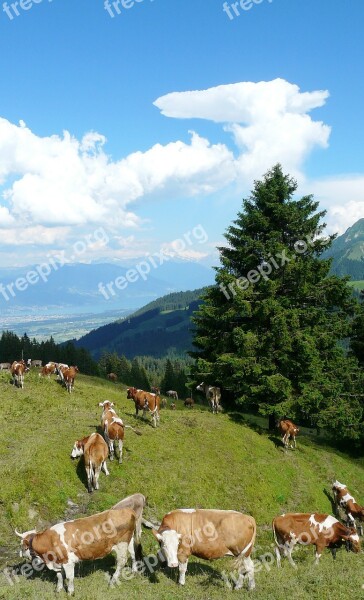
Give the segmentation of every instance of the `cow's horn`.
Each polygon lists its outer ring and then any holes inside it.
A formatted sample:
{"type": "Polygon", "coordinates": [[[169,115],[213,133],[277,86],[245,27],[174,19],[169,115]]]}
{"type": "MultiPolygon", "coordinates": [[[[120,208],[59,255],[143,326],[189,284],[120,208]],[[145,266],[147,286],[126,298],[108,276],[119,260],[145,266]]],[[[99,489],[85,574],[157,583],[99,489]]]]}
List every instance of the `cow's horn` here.
{"type": "Polygon", "coordinates": [[[23,538],[23,534],[20,533],[16,530],[18,529],[15,529],[15,533],[18,537],[23,538]]]}

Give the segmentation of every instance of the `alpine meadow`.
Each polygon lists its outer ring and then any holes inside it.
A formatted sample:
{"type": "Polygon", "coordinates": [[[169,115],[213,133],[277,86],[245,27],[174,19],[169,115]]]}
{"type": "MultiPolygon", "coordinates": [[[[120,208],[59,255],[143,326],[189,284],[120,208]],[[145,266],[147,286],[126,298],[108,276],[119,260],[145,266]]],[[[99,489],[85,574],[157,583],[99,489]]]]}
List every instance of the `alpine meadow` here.
{"type": "Polygon", "coordinates": [[[364,155],[363,1],[300,0],[157,0],[7,0],[0,5],[0,600],[44,600],[73,597],[77,600],[288,600],[364,600],[364,155]]]}

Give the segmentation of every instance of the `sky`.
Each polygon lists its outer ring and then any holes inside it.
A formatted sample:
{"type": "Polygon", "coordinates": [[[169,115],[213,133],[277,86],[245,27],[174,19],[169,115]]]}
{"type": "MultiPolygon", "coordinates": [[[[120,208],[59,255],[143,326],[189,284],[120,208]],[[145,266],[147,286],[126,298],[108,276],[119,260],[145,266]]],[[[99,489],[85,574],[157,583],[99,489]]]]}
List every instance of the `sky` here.
{"type": "Polygon", "coordinates": [[[242,0],[138,0],[27,0],[0,3],[0,267],[30,265],[47,260],[61,251],[81,261],[133,261],[161,250],[172,251],[182,259],[217,265],[217,246],[224,243],[224,234],[254,185],[277,161],[298,183],[298,197],[312,192],[326,213],[328,232],[342,232],[364,215],[364,177],[363,146],[364,118],[363,37],[364,7],[362,0],[242,0]],[[205,236],[193,236],[203,229],[205,236]]]}

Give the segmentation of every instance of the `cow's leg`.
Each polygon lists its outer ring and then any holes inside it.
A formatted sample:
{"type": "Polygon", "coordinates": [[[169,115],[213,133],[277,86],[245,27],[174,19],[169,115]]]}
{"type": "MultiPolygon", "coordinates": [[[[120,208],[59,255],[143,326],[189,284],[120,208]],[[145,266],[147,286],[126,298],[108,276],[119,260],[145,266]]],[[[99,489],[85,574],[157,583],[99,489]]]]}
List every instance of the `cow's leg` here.
{"type": "Polygon", "coordinates": [[[94,474],[94,487],[97,491],[99,488],[99,482],[100,469],[101,471],[100,465],[99,467],[95,467],[94,474]]]}
{"type": "Polygon", "coordinates": [[[74,594],[74,563],[68,563],[63,565],[65,575],[68,581],[67,589],[68,591],[69,596],[70,595],[74,594]]]}
{"type": "Polygon", "coordinates": [[[110,461],[113,461],[114,457],[114,441],[109,438],[106,439],[108,440],[106,440],[109,447],[109,455],[110,461]]]}
{"type": "Polygon", "coordinates": [[[278,568],[280,568],[281,564],[281,552],[279,547],[277,546],[276,545],[275,549],[277,565],[278,568]]]}
{"type": "Polygon", "coordinates": [[[110,585],[117,583],[121,572],[127,561],[127,556],[129,543],[125,542],[121,542],[112,548],[116,553],[116,557],[117,561],[116,570],[110,581],[110,585]]]}
{"type": "Polygon", "coordinates": [[[119,451],[119,462],[121,465],[122,461],[123,445],[123,441],[119,439],[118,441],[119,451]]]}
{"type": "Polygon", "coordinates": [[[334,560],[336,559],[337,548],[336,550],[336,548],[332,548],[330,549],[334,560]]]}
{"type": "Polygon", "coordinates": [[[318,565],[319,564],[319,560],[321,556],[321,554],[316,547],[315,560],[315,565],[318,565]]]}
{"type": "Polygon", "coordinates": [[[293,568],[297,569],[297,566],[293,560],[292,555],[293,546],[289,545],[291,546],[287,546],[286,551],[286,555],[288,559],[289,562],[293,568]]]}
{"type": "Polygon", "coordinates": [[[187,562],[178,562],[179,574],[179,579],[178,581],[180,585],[184,585],[185,583],[185,576],[187,569],[188,564],[188,560],[185,561],[187,562]]]}
{"type": "Polygon", "coordinates": [[[58,593],[62,591],[63,591],[63,577],[61,569],[60,571],[56,572],[57,578],[57,583],[56,592],[58,593]]]}
{"type": "Polygon", "coordinates": [[[102,466],[103,467],[101,467],[104,472],[106,476],[110,475],[110,474],[107,468],[106,459],[104,462],[103,460],[102,466]]]}
{"type": "Polygon", "coordinates": [[[250,557],[244,557],[243,560],[243,565],[239,572],[239,576],[234,589],[238,590],[242,588],[244,583],[245,576],[247,576],[248,582],[248,590],[252,590],[255,589],[254,568],[254,563],[250,557]]]}
{"type": "Polygon", "coordinates": [[[160,414],[158,410],[157,411],[156,416],[158,426],[160,423],[160,414]]]}
{"type": "Polygon", "coordinates": [[[90,464],[86,464],[85,467],[87,478],[88,492],[90,492],[90,494],[93,490],[92,483],[92,468],[90,464]]]}
{"type": "Polygon", "coordinates": [[[137,566],[135,554],[135,550],[134,535],[133,536],[130,541],[128,548],[128,551],[130,555],[132,563],[132,572],[136,573],[138,569],[137,566]]]}

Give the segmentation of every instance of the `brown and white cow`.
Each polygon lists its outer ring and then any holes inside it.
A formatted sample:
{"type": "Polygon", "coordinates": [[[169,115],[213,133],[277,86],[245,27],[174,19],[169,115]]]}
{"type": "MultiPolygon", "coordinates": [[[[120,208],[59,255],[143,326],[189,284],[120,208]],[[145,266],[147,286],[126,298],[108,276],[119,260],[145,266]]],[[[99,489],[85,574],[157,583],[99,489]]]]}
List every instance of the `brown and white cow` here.
{"type": "Polygon", "coordinates": [[[160,421],[160,398],[158,395],[138,389],[133,387],[127,389],[127,398],[133,400],[135,404],[136,416],[138,415],[139,410],[143,410],[143,418],[147,413],[151,414],[152,424],[155,428],[160,421]]]}
{"type": "Polygon", "coordinates": [[[254,589],[255,585],[254,576],[254,565],[250,556],[252,552],[256,535],[256,524],[254,518],[235,511],[192,509],[178,509],[165,515],[158,530],[152,530],[160,545],[169,567],[179,567],[179,583],[184,586],[188,560],[191,555],[207,560],[217,559],[226,556],[234,556],[239,559],[239,577],[236,583],[236,589],[240,589],[243,585],[245,576],[247,576],[249,589],[254,589]]]}
{"type": "Polygon", "coordinates": [[[126,425],[117,414],[114,408],[114,403],[109,401],[105,401],[99,404],[103,409],[101,420],[101,424],[104,434],[105,440],[109,448],[110,460],[113,460],[115,451],[114,446],[118,443],[119,455],[119,463],[122,463],[122,454],[125,429],[130,429],[137,435],[141,435],[141,433],[130,425],[126,425]]]}
{"type": "MultiPolygon", "coordinates": [[[[356,519],[361,523],[364,521],[364,507],[361,506],[356,502],[354,497],[350,495],[349,491],[345,485],[336,480],[332,487],[335,499],[336,505],[343,508],[346,514],[347,518],[347,525],[356,528],[356,519]]],[[[363,528],[360,524],[359,528],[361,536],[363,533],[363,528]]]]}
{"type": "Polygon", "coordinates": [[[63,379],[65,386],[67,390],[70,394],[74,388],[74,384],[75,378],[79,370],[77,366],[72,366],[62,370],[61,371],[63,375],[63,379]]]}
{"type": "Polygon", "coordinates": [[[63,385],[65,382],[64,377],[64,373],[69,369],[69,365],[65,363],[56,363],[56,368],[55,372],[57,373],[57,380],[62,382],[63,385]]]}
{"type": "Polygon", "coordinates": [[[43,366],[39,374],[39,376],[44,376],[42,377],[48,376],[49,379],[51,374],[55,374],[57,371],[57,364],[53,362],[49,362],[44,366],[43,366]]]}
{"type": "Polygon", "coordinates": [[[26,365],[24,360],[20,360],[22,361],[14,361],[11,366],[10,369],[11,374],[13,379],[13,383],[18,387],[23,388],[24,386],[24,374],[26,370],[26,365]]]}
{"type": "Polygon", "coordinates": [[[109,510],[87,517],[57,524],[42,532],[29,531],[22,534],[15,532],[22,540],[20,555],[30,560],[36,559],[37,563],[44,562],[49,569],[56,572],[58,581],[57,592],[63,591],[63,571],[68,582],[68,594],[74,594],[74,565],[84,560],[93,560],[103,558],[112,552],[116,552],[116,570],[109,584],[117,583],[122,569],[126,564],[128,553],[128,548],[134,532],[136,519],[135,513],[129,508],[118,510],[109,510]]]}
{"type": "Polygon", "coordinates": [[[185,402],[184,400],[184,406],[186,407],[190,407],[191,409],[194,405],[194,401],[193,398],[186,398],[185,402]]]}
{"type": "Polygon", "coordinates": [[[282,436],[282,441],[285,448],[289,448],[289,441],[291,438],[293,442],[290,446],[296,448],[296,436],[299,432],[299,428],[292,421],[288,419],[282,419],[278,421],[277,427],[279,431],[282,436]]]}
{"type": "Polygon", "coordinates": [[[88,436],[76,441],[71,453],[71,458],[74,459],[84,455],[84,461],[87,477],[88,491],[91,492],[100,488],[98,482],[101,469],[108,477],[109,473],[107,468],[106,461],[109,451],[108,446],[103,438],[100,434],[94,432],[88,436]]]}
{"type": "MultiPolygon", "coordinates": [[[[136,560],[142,560],[142,554],[141,539],[143,516],[143,511],[146,504],[146,497],[140,493],[136,493],[123,499],[112,507],[113,510],[119,510],[125,508],[129,508],[133,510],[136,516],[135,531],[132,539],[130,543],[129,551],[132,558],[132,569],[135,573],[137,570],[136,560]]],[[[154,526],[147,521],[145,522],[149,528],[154,526]]]]}
{"type": "Polygon", "coordinates": [[[196,390],[203,392],[210,405],[211,409],[214,414],[221,411],[221,407],[220,403],[221,397],[221,392],[220,388],[215,386],[211,386],[203,382],[197,386],[196,390]]]}
{"type": "Polygon", "coordinates": [[[335,559],[336,555],[336,550],[345,544],[347,550],[356,553],[360,552],[360,546],[359,537],[354,528],[348,528],[340,523],[335,517],[326,514],[312,513],[292,513],[279,516],[274,518],[272,523],[273,535],[276,545],[276,554],[278,567],[280,566],[281,558],[281,554],[287,557],[291,565],[296,568],[296,565],[292,558],[292,550],[296,544],[309,545],[313,545],[316,547],[315,564],[318,564],[319,560],[324,549],[329,547],[335,559]]]}
{"type": "Polygon", "coordinates": [[[107,374],[107,379],[113,382],[113,383],[117,383],[118,377],[115,373],[112,372],[107,374]]]}

